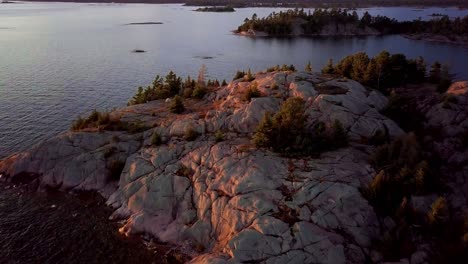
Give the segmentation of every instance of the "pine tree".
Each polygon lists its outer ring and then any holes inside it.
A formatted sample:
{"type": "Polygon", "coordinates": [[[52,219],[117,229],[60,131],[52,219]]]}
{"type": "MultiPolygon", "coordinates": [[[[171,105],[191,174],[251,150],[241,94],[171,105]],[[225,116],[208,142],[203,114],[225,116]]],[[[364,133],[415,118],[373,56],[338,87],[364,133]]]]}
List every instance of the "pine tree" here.
{"type": "Polygon", "coordinates": [[[335,72],[333,64],[333,60],[331,59],[329,59],[327,65],[322,69],[322,73],[327,74],[333,74],[335,72]]]}
{"type": "Polygon", "coordinates": [[[442,66],[437,60],[431,67],[429,78],[429,81],[433,83],[439,83],[441,79],[441,70],[442,66]]]}
{"type": "Polygon", "coordinates": [[[172,100],[170,105],[169,108],[170,112],[178,114],[182,113],[185,109],[183,102],[183,98],[178,95],[176,95],[172,100]]]}
{"type": "Polygon", "coordinates": [[[310,61],[309,61],[305,68],[305,71],[310,73],[311,71],[312,73],[312,66],[310,61]]]}

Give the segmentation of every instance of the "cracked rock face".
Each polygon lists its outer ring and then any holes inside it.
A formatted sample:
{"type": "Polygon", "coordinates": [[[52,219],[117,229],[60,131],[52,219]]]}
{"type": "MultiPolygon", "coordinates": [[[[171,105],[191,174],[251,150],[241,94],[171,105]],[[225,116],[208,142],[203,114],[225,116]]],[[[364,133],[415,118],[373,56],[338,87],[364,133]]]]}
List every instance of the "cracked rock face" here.
{"type": "Polygon", "coordinates": [[[369,91],[357,82],[306,73],[273,72],[258,74],[253,82],[237,80],[208,94],[200,101],[186,101],[187,111],[179,116],[166,111],[168,103],[162,100],[118,110],[111,114],[125,120],[138,120],[155,127],[143,133],[132,135],[122,132],[69,132],[33,147],[29,151],[13,155],[0,162],[0,172],[12,181],[29,175],[43,187],[59,188],[63,190],[96,190],[108,199],[107,203],[115,209],[113,218],[126,220],[120,231],[127,234],[148,233],[162,241],[182,246],[192,258],[191,263],[362,263],[369,257],[372,240],[378,236],[379,228],[377,218],[372,208],[359,192],[359,188],[370,181],[375,173],[368,163],[371,147],[358,144],[361,139],[372,137],[379,129],[394,137],[404,133],[396,124],[378,112],[387,104],[387,98],[375,91],[369,91]],[[265,112],[276,112],[287,98],[292,96],[302,97],[306,101],[307,123],[309,127],[320,121],[330,126],[335,120],[341,121],[351,140],[350,146],[336,151],[324,153],[318,158],[287,158],[263,149],[256,149],[249,140],[265,112]],[[262,95],[247,102],[242,94],[255,82],[262,95]],[[182,137],[189,127],[201,134],[195,141],[187,142],[182,137]],[[164,143],[160,146],[151,146],[150,139],[154,130],[160,134],[164,143]],[[216,142],[213,133],[222,130],[226,138],[222,142],[216,142]],[[123,166],[116,175],[116,163],[123,166]]]}

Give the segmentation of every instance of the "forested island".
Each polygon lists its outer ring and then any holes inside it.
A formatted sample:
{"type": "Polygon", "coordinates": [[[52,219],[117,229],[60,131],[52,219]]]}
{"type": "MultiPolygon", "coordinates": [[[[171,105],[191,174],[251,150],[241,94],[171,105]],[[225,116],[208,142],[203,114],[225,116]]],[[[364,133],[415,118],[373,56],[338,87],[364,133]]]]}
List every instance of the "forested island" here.
{"type": "Polygon", "coordinates": [[[296,0],[292,1],[278,0],[186,0],[184,4],[191,6],[224,6],[229,5],[235,7],[293,7],[326,8],[338,7],[345,8],[357,8],[379,6],[408,6],[423,7],[427,6],[446,7],[452,6],[463,7],[467,7],[467,1],[463,0],[446,0],[442,1],[438,0],[394,0],[390,1],[384,0],[296,0]]]}
{"type": "Polygon", "coordinates": [[[236,33],[249,36],[272,36],[276,37],[287,36],[348,36],[371,35],[398,34],[404,34],[410,37],[427,39],[434,38],[447,42],[451,42],[464,44],[468,43],[468,16],[461,18],[450,19],[448,16],[437,17],[427,21],[417,20],[400,22],[385,16],[373,16],[366,12],[360,18],[356,11],[345,9],[317,9],[307,12],[302,9],[295,9],[271,13],[269,16],[259,19],[255,13],[251,18],[246,18],[243,24],[238,27],[236,33]]]}
{"type": "Polygon", "coordinates": [[[193,11],[200,12],[235,12],[235,10],[233,7],[229,6],[214,6],[212,7],[202,7],[195,10],[193,11]]]}

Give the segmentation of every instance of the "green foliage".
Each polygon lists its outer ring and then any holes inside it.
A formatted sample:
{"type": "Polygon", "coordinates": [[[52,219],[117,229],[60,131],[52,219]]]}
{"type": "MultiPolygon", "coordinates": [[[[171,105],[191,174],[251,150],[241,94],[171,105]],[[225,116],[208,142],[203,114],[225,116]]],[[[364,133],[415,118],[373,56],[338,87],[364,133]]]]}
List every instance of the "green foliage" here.
{"type": "Polygon", "coordinates": [[[215,140],[216,142],[220,142],[224,141],[224,137],[225,137],[224,133],[222,131],[218,130],[215,134],[215,140]]]}
{"type": "Polygon", "coordinates": [[[176,173],[176,175],[183,177],[191,178],[190,177],[194,174],[194,171],[190,168],[182,164],[179,168],[176,173]]]}
{"type": "Polygon", "coordinates": [[[286,154],[297,155],[303,154],[304,155],[318,154],[322,152],[339,148],[345,146],[348,140],[346,133],[341,123],[336,121],[330,129],[327,129],[323,123],[318,123],[315,127],[313,131],[308,131],[305,126],[307,117],[305,113],[305,102],[300,98],[290,98],[284,102],[279,111],[273,115],[267,112],[257,128],[253,138],[253,143],[258,147],[263,147],[272,148],[274,151],[286,154]]]}
{"type": "Polygon", "coordinates": [[[426,65],[424,60],[421,56],[414,60],[408,59],[402,54],[391,54],[386,51],[383,51],[376,56],[370,59],[365,52],[360,52],[343,58],[334,68],[330,61],[323,70],[324,73],[336,73],[348,78],[355,80],[365,85],[381,90],[387,88],[410,83],[421,83],[426,81],[426,65]]]}
{"type": "Polygon", "coordinates": [[[393,120],[404,130],[408,132],[411,131],[420,131],[423,127],[422,125],[425,121],[425,117],[416,107],[416,106],[410,99],[391,94],[388,105],[381,111],[381,113],[393,120]]]}
{"type": "Polygon", "coordinates": [[[294,65],[288,65],[284,64],[282,66],[278,65],[277,65],[267,68],[267,72],[284,71],[296,71],[296,69],[294,65]]]}
{"type": "Polygon", "coordinates": [[[363,189],[363,194],[375,208],[380,213],[384,215],[396,216],[399,211],[400,202],[406,197],[410,197],[416,194],[424,194],[435,190],[438,185],[432,169],[424,158],[423,151],[414,134],[411,133],[407,135],[397,139],[390,143],[378,147],[373,156],[372,161],[375,167],[379,172],[368,186],[363,189]]]}
{"type": "Polygon", "coordinates": [[[234,80],[240,79],[245,77],[244,76],[247,74],[243,71],[237,71],[233,79],[234,80]]]}
{"type": "Polygon", "coordinates": [[[430,224],[435,225],[439,225],[444,223],[448,220],[449,216],[449,212],[447,203],[446,199],[442,197],[438,197],[431,206],[431,210],[427,213],[428,220],[430,224]]]}
{"type": "Polygon", "coordinates": [[[155,100],[168,98],[178,94],[182,87],[182,79],[175,74],[174,72],[170,71],[164,79],[158,75],[156,77],[153,81],[152,85],[144,89],[143,87],[139,87],[137,92],[134,96],[127,104],[130,105],[140,104],[155,100]]]}
{"type": "Polygon", "coordinates": [[[162,143],[162,139],[158,132],[154,131],[151,137],[151,145],[158,146],[162,143]]]}
{"type": "Polygon", "coordinates": [[[195,11],[200,12],[235,12],[235,9],[231,6],[215,6],[211,7],[201,7],[195,10],[195,11]]]}
{"type": "Polygon", "coordinates": [[[71,128],[72,131],[77,131],[82,130],[88,128],[103,128],[103,129],[109,125],[114,121],[110,119],[110,117],[109,113],[105,112],[100,112],[96,110],[93,110],[91,114],[86,118],[78,117],[78,119],[73,122],[71,128]]]}
{"type": "Polygon", "coordinates": [[[179,114],[185,111],[185,107],[184,106],[182,97],[181,97],[177,95],[171,100],[169,107],[170,112],[172,113],[179,114]]]}
{"type": "Polygon", "coordinates": [[[312,66],[310,61],[309,61],[305,68],[305,71],[308,72],[312,72],[313,71],[312,66]]]}
{"type": "Polygon", "coordinates": [[[256,146],[259,147],[269,147],[273,145],[274,141],[274,135],[276,128],[274,128],[273,123],[270,112],[266,112],[263,118],[259,124],[253,137],[253,141],[256,146]]]}
{"type": "Polygon", "coordinates": [[[244,94],[244,99],[249,102],[251,101],[251,98],[261,97],[261,94],[257,87],[258,87],[257,83],[255,82],[253,82],[248,89],[247,88],[244,94]]]}
{"type": "Polygon", "coordinates": [[[193,97],[199,99],[201,99],[206,95],[207,91],[207,89],[202,85],[198,85],[198,83],[193,91],[192,96],[193,97]]]}
{"type": "Polygon", "coordinates": [[[199,134],[198,132],[191,127],[188,127],[185,132],[184,137],[185,140],[189,141],[193,141],[198,138],[199,134]]]}
{"type": "Polygon", "coordinates": [[[313,12],[295,8],[286,11],[274,12],[266,17],[260,19],[254,14],[250,19],[246,18],[243,24],[238,27],[238,32],[247,32],[250,30],[261,31],[273,36],[287,36],[293,33],[293,24],[298,21],[305,21],[301,24],[304,34],[309,35],[319,34],[326,25],[356,25],[360,28],[372,28],[384,34],[426,33],[446,36],[452,38],[468,34],[468,15],[462,18],[458,17],[451,20],[448,16],[444,16],[427,21],[422,20],[404,21],[400,22],[395,19],[380,15],[372,16],[366,11],[360,19],[356,12],[351,10],[334,8],[326,9],[316,8],[313,12]]]}
{"type": "Polygon", "coordinates": [[[255,77],[252,73],[250,69],[249,69],[245,77],[244,76],[244,81],[250,82],[254,80],[255,78],[255,77]]]}
{"type": "Polygon", "coordinates": [[[330,58],[327,64],[326,64],[322,70],[322,73],[325,74],[331,74],[335,73],[335,70],[333,66],[333,60],[331,59],[330,58]]]}
{"type": "Polygon", "coordinates": [[[331,138],[332,142],[329,142],[334,146],[331,148],[335,148],[337,149],[346,146],[348,143],[348,138],[347,133],[344,128],[342,124],[339,120],[335,120],[332,126],[332,133],[331,138]]]}

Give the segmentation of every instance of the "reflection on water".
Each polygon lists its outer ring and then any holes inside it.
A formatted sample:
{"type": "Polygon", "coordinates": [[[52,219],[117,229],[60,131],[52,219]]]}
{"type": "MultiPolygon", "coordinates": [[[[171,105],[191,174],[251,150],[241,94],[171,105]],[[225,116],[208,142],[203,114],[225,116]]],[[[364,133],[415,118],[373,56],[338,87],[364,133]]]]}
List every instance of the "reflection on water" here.
{"type": "MultiPolygon", "coordinates": [[[[230,80],[237,69],[261,70],[276,64],[293,64],[301,70],[309,60],[317,71],[331,58],[335,60],[354,52],[365,51],[372,56],[384,49],[393,52],[401,52],[410,57],[423,56],[430,62],[437,60],[450,64],[460,78],[468,78],[468,68],[463,66],[468,56],[468,49],[456,46],[408,40],[398,36],[359,38],[344,38],[254,39],[236,36],[231,33],[245,18],[257,13],[261,17],[279,9],[263,8],[245,8],[233,13],[211,13],[191,12],[192,8],[179,5],[129,5],[58,3],[26,3],[19,5],[4,5],[0,10],[0,28],[9,28],[0,30],[0,158],[15,151],[22,150],[39,141],[66,130],[73,119],[94,109],[107,109],[124,106],[139,85],[148,85],[157,73],[163,74],[172,69],[183,75],[195,75],[202,64],[206,64],[210,77],[230,80]],[[124,26],[129,23],[147,22],[160,21],[164,24],[124,26]],[[131,53],[136,49],[146,50],[146,53],[131,53]]],[[[382,14],[402,19],[428,18],[431,13],[446,13],[452,16],[466,15],[467,11],[454,8],[433,8],[416,11],[412,8],[367,8],[371,14],[382,14]]]]}

